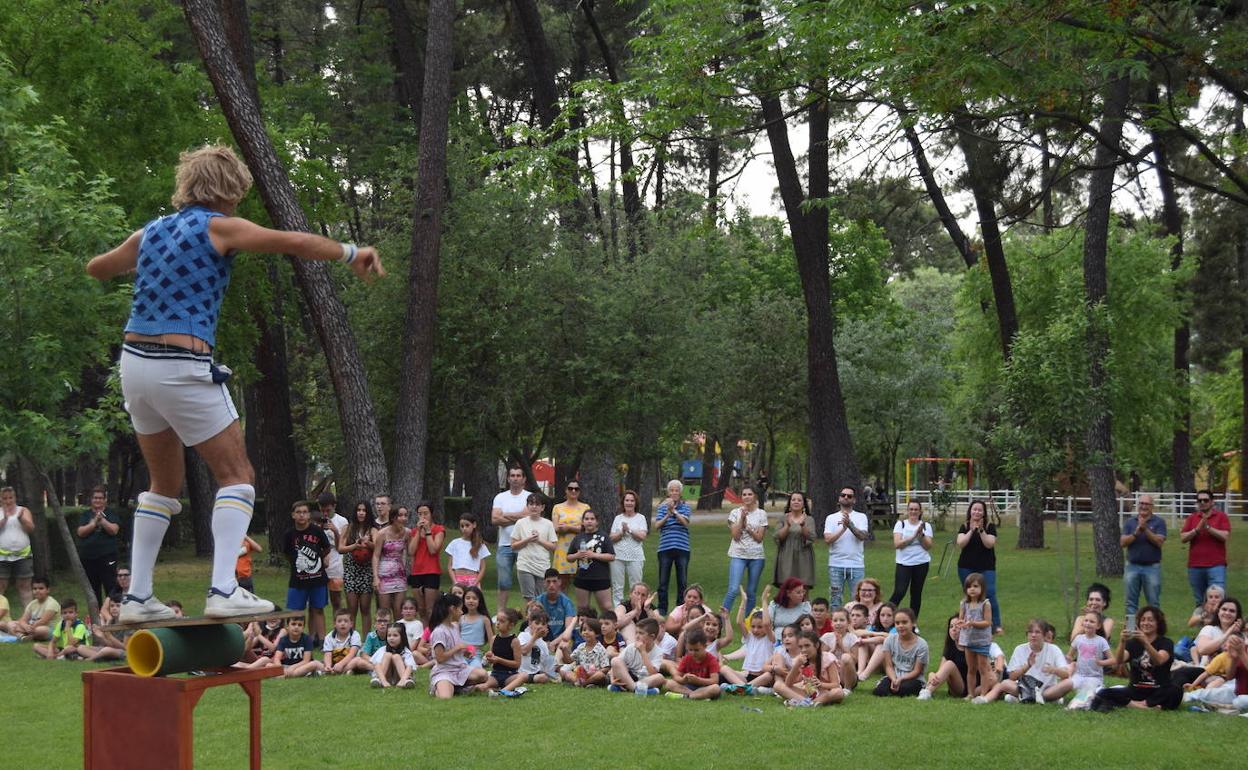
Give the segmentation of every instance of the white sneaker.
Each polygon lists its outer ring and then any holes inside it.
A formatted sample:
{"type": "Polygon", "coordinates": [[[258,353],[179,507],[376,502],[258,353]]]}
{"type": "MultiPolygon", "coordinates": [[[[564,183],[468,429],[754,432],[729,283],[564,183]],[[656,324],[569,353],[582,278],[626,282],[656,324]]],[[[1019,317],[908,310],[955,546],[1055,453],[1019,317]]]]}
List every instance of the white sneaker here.
{"type": "Polygon", "coordinates": [[[148,622],[173,619],[177,616],[173,609],[160,602],[153,594],[145,599],[128,594],[123,597],[118,619],[121,624],[148,622]]]}
{"type": "Polygon", "coordinates": [[[1043,696],[1043,692],[1041,688],[1036,688],[1034,696],[1034,703],[1042,705],[1046,702],[1043,696]]]}
{"type": "Polygon", "coordinates": [[[215,588],[210,588],[205,606],[204,616],[214,618],[224,618],[269,613],[277,611],[274,603],[260,598],[240,586],[236,586],[234,590],[227,595],[215,588]]]}
{"type": "Polygon", "coordinates": [[[1016,696],[1011,694],[1006,694],[1004,697],[1004,701],[1007,703],[1018,703],[1020,699],[1016,696]]]}
{"type": "Polygon", "coordinates": [[[927,701],[932,699],[932,693],[930,689],[924,688],[920,692],[916,698],[921,701],[927,701]]]}
{"type": "Polygon", "coordinates": [[[774,694],[774,689],[770,687],[764,686],[758,686],[754,688],[755,694],[763,696],[769,696],[774,694]]]}
{"type": "MultiPolygon", "coordinates": [[[[976,705],[983,705],[989,703],[985,696],[976,696],[971,702],[976,705]]],[[[1008,698],[1009,696],[1005,696],[1008,698]]]]}

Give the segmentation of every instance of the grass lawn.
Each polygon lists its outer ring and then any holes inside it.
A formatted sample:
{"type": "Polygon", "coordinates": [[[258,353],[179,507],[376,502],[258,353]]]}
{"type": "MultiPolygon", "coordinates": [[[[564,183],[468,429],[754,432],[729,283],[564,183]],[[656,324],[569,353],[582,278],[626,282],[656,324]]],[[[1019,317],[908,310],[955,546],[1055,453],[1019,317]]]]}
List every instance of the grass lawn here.
{"type": "MultiPolygon", "coordinates": [[[[479,767],[504,759],[511,767],[588,766],[719,766],[728,764],[790,766],[848,760],[853,766],[946,767],[993,764],[1005,767],[1243,767],[1242,748],[1248,745],[1248,719],[1186,712],[1158,713],[1125,710],[1107,715],[1000,703],[976,708],[941,694],[929,702],[874,698],[864,684],[840,707],[789,711],[775,698],[726,698],[710,703],[646,699],[546,684],[515,700],[468,697],[441,704],[427,695],[427,672],[421,672],[416,691],[370,690],[365,677],[273,680],[264,683],[263,747],[265,768],[479,767]]],[[[0,700],[0,724],[4,724],[5,766],[67,768],[82,766],[81,663],[38,661],[26,645],[0,645],[0,676],[6,696],[0,700]]],[[[1048,524],[1047,550],[1020,552],[1003,544],[1015,542],[1016,530],[1005,528],[998,554],[998,589],[1006,610],[1004,648],[1007,654],[1023,639],[1027,617],[1046,617],[1064,633],[1069,627],[1068,600],[1076,610],[1082,597],[1062,593],[1073,584],[1074,536],[1069,528],[1048,524]]],[[[196,711],[195,759],[198,768],[246,767],[246,699],[240,688],[214,688],[206,693],[196,711]]],[[[694,528],[690,576],[705,587],[711,604],[722,600],[727,576],[727,527],[699,523],[694,528]]],[[[938,659],[945,618],[956,610],[960,592],[953,566],[943,578],[934,575],[941,548],[953,533],[938,533],[920,624],[938,659]]],[[[162,599],[181,599],[190,613],[200,612],[210,563],[171,553],[158,567],[157,586],[162,599]]],[[[1185,554],[1175,536],[1165,548],[1163,603],[1172,620],[1171,638],[1178,638],[1192,605],[1184,570],[1185,554]]],[[[1231,545],[1230,596],[1248,596],[1248,541],[1240,532],[1231,545]]],[[[888,538],[867,545],[867,572],[891,590],[894,557],[888,538]]],[[[280,568],[257,566],[258,592],[281,601],[287,573],[280,568]]],[[[1079,528],[1082,585],[1093,579],[1090,525],[1079,528]]],[[[1112,615],[1122,615],[1121,579],[1113,579],[1112,615]]],[[[657,560],[650,551],[645,579],[653,585],[657,560]]],[[[64,580],[52,590],[59,599],[75,593],[64,580]]],[[[826,595],[826,569],[821,569],[814,596],[826,595]]],[[[769,541],[766,577],[770,575],[774,545],[769,541]]],[[[825,563],[826,548],[816,547],[816,562],[825,563]]],[[[128,714],[117,714],[117,729],[124,730],[128,714]]],[[[492,562],[485,586],[494,587],[492,562]]]]}

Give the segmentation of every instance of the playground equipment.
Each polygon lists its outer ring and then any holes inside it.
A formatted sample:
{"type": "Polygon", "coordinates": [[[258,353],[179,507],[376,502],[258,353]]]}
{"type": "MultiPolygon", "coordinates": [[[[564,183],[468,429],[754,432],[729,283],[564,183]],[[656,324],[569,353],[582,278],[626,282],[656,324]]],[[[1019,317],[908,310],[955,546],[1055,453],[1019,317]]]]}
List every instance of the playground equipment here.
{"type": "Polygon", "coordinates": [[[249,767],[260,769],[260,681],[283,674],[281,668],[241,669],[231,668],[245,653],[241,623],[262,619],[300,617],[302,612],[286,611],[225,620],[200,617],[110,626],[107,630],[135,630],[126,643],[128,666],[83,672],[84,766],[89,770],[162,770],[166,768],[189,770],[193,767],[193,710],[206,689],[213,687],[237,684],[246,692],[249,702],[249,767]],[[190,677],[170,676],[191,671],[204,672],[190,677]],[[119,729],[118,719],[123,719],[126,729],[119,729]]]}

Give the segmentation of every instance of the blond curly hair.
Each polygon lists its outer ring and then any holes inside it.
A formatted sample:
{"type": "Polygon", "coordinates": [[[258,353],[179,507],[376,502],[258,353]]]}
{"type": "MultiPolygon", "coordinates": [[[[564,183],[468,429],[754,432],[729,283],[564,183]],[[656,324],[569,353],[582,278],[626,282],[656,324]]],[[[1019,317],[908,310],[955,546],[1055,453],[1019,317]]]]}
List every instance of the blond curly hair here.
{"type": "Polygon", "coordinates": [[[171,198],[172,205],[179,210],[195,204],[218,208],[236,205],[246,195],[253,183],[253,178],[247,167],[230,147],[220,144],[211,144],[181,153],[177,167],[175,191],[171,198]]]}

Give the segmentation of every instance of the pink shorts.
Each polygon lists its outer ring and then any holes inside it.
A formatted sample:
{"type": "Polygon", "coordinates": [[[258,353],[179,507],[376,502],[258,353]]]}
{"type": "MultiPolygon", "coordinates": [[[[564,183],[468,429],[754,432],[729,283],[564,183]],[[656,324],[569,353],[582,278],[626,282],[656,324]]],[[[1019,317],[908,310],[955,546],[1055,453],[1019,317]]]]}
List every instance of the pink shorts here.
{"type": "Polygon", "coordinates": [[[470,573],[465,575],[456,575],[454,578],[454,584],[465,587],[478,586],[479,584],[479,575],[470,573]]]}

